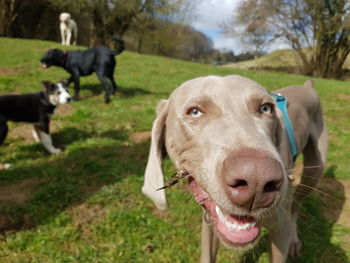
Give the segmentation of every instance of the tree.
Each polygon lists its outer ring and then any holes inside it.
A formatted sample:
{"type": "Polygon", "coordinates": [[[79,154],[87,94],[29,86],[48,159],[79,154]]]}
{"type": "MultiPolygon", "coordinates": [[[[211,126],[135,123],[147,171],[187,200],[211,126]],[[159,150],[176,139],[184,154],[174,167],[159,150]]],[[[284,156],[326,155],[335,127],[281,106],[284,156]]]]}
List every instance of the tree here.
{"type": "Polygon", "coordinates": [[[237,14],[233,19],[236,25],[242,26],[242,36],[250,36],[261,44],[271,41],[282,40],[292,48],[296,53],[301,62],[304,73],[312,76],[321,77],[341,78],[344,74],[343,65],[350,51],[350,41],[349,37],[350,29],[349,13],[350,1],[346,0],[246,0],[238,6],[237,14]]]}
{"type": "MultiPolygon", "coordinates": [[[[130,0],[126,1],[122,0],[84,0],[92,15],[92,21],[95,34],[99,34],[100,41],[102,40],[102,44],[107,44],[103,40],[107,40],[108,44],[111,35],[116,35],[123,36],[131,26],[138,23],[149,22],[151,18],[174,11],[179,6],[183,0],[130,0]]],[[[139,29],[144,27],[138,26],[139,29]]]]}
{"type": "Polygon", "coordinates": [[[99,44],[110,45],[112,36],[115,35],[123,36],[130,28],[132,26],[139,24],[138,28],[142,31],[144,31],[143,23],[146,21],[148,23],[157,16],[159,16],[174,12],[181,7],[183,0],[108,0],[79,0],[75,1],[67,0],[47,0],[53,8],[62,11],[64,10],[72,14],[73,18],[78,19],[82,16],[87,16],[89,25],[90,37],[90,46],[94,46],[99,44]]]}
{"type": "Polygon", "coordinates": [[[12,32],[11,28],[14,22],[17,18],[22,4],[23,4],[23,1],[17,0],[1,0],[0,3],[0,22],[1,20],[0,27],[0,35],[7,36],[12,36],[12,32]]]}

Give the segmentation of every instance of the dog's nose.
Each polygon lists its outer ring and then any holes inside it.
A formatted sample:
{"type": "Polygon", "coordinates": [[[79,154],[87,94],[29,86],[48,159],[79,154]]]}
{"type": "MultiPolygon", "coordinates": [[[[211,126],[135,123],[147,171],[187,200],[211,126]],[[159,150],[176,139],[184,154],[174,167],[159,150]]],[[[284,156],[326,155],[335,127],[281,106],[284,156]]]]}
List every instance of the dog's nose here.
{"type": "Polygon", "coordinates": [[[224,161],[223,166],[223,171],[224,185],[226,192],[233,203],[240,207],[244,208],[250,211],[260,208],[267,207],[273,203],[281,189],[283,182],[283,174],[281,165],[275,160],[267,154],[254,149],[244,149],[242,150],[230,153],[224,161]]]}

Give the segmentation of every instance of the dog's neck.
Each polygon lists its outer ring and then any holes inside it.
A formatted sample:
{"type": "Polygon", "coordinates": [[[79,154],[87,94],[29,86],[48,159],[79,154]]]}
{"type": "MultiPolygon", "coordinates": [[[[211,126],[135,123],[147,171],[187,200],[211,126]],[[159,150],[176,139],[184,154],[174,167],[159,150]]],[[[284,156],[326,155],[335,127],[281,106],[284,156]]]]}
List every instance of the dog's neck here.
{"type": "Polygon", "coordinates": [[[41,91],[40,94],[41,95],[40,98],[41,103],[48,108],[49,108],[50,113],[51,112],[53,112],[56,107],[56,106],[52,104],[49,102],[49,98],[47,93],[43,91],[41,91]]]}

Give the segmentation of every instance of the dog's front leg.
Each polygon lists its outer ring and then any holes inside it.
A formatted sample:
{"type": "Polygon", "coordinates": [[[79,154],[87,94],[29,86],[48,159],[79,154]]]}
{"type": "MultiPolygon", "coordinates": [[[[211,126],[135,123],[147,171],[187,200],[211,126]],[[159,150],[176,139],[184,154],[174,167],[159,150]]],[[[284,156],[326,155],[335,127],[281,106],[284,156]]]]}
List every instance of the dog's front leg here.
{"type": "Polygon", "coordinates": [[[79,100],[80,83],[79,74],[79,72],[74,71],[71,76],[71,79],[73,79],[74,85],[74,94],[73,99],[75,100],[79,100]]]}
{"type": "Polygon", "coordinates": [[[65,31],[66,30],[62,29],[62,25],[61,27],[61,44],[64,45],[65,45],[66,41],[65,36],[65,31]]]}
{"type": "Polygon", "coordinates": [[[40,141],[41,143],[40,139],[39,130],[38,126],[37,128],[35,124],[34,127],[32,131],[32,135],[35,141],[39,143],[40,141]]]}
{"type": "Polygon", "coordinates": [[[53,146],[52,141],[51,135],[49,134],[49,130],[48,123],[44,123],[42,122],[34,126],[34,128],[38,136],[40,141],[46,150],[52,154],[57,154],[61,152],[61,150],[53,146]]]}
{"type": "Polygon", "coordinates": [[[205,209],[203,209],[202,227],[201,234],[201,250],[200,263],[214,263],[216,260],[216,256],[218,248],[219,242],[217,235],[214,232],[211,224],[208,217],[209,216],[205,209]]]}
{"type": "Polygon", "coordinates": [[[59,148],[55,148],[52,143],[52,140],[51,135],[44,132],[40,132],[40,138],[41,142],[46,149],[52,154],[57,154],[61,152],[61,150],[59,148]]]}
{"type": "Polygon", "coordinates": [[[71,30],[67,30],[66,45],[68,45],[69,46],[71,42],[71,38],[72,34],[71,30]]]}
{"type": "Polygon", "coordinates": [[[1,118],[1,115],[0,117],[0,145],[2,145],[4,141],[5,140],[8,133],[8,126],[5,118],[1,118]],[[1,120],[4,119],[3,121],[1,120]]]}
{"type": "Polygon", "coordinates": [[[277,215],[278,219],[274,226],[270,226],[272,243],[271,244],[270,261],[273,263],[282,263],[286,262],[288,254],[292,236],[293,232],[293,223],[290,215],[286,215],[282,213],[277,215]]]}

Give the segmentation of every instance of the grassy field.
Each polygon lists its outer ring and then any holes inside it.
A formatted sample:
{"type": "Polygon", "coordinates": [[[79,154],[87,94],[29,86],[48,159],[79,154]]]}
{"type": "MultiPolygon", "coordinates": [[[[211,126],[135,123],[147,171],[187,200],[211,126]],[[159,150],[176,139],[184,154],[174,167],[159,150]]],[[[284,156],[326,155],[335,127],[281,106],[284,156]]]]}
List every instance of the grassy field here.
{"type": "MultiPolygon", "coordinates": [[[[298,68],[302,66],[301,62],[295,51],[291,49],[282,49],[280,50],[276,50],[270,53],[255,59],[224,65],[227,67],[239,69],[258,70],[258,69],[262,70],[266,70],[288,72],[300,72],[298,68]]],[[[350,69],[350,56],[348,56],[344,64],[344,68],[348,70],[350,69]]],[[[346,79],[349,80],[350,76],[346,76],[346,79]]]]}
{"type": "MultiPolygon", "coordinates": [[[[213,74],[218,75],[239,74],[254,79],[271,90],[290,85],[301,84],[308,78],[304,76],[250,71],[191,63],[161,57],[142,55],[126,51],[118,57],[118,65],[115,75],[121,90],[107,106],[104,102],[100,84],[95,76],[81,78],[81,100],[58,108],[51,124],[54,144],[64,150],[61,154],[53,156],[48,154],[42,147],[31,139],[31,132],[28,125],[11,123],[9,136],[0,150],[0,161],[12,163],[11,170],[0,170],[0,263],[16,262],[20,263],[83,262],[105,263],[118,262],[198,262],[201,213],[201,209],[192,199],[185,185],[180,183],[167,191],[170,207],[168,211],[161,213],[155,210],[151,202],[140,193],[149,147],[149,131],[155,115],[155,106],[160,99],[165,98],[181,83],[191,78],[213,74]]],[[[350,193],[350,83],[331,80],[315,79],[316,88],[321,96],[330,133],[330,142],[327,171],[319,186],[323,193],[316,192],[306,200],[302,207],[299,228],[304,248],[302,256],[293,262],[303,263],[308,262],[350,262],[350,207],[347,198],[350,193]]],[[[22,93],[39,91],[43,80],[57,81],[68,76],[62,68],[42,69],[39,59],[46,49],[61,46],[50,42],[0,38],[0,93],[22,93]]],[[[242,262],[267,262],[267,234],[254,252],[242,256],[242,262]]],[[[238,255],[222,247],[219,251],[218,263],[237,262],[238,255]]],[[[172,164],[166,159],[165,169],[167,176],[173,172],[172,164]]]]}

